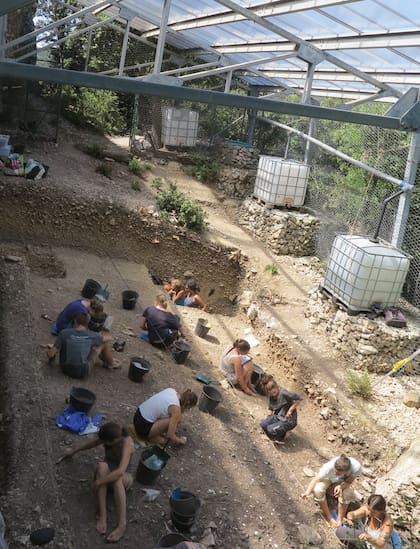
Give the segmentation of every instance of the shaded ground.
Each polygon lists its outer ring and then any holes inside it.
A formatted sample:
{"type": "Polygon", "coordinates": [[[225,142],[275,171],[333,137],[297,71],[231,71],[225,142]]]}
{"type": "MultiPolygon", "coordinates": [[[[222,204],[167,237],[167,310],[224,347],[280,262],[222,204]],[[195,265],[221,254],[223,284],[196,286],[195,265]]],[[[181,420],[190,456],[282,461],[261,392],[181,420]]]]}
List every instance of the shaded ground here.
{"type": "Polygon", "coordinates": [[[221,352],[228,342],[241,335],[250,324],[233,297],[252,291],[262,305],[260,321],[253,329],[261,343],[253,350],[256,362],[292,390],[310,395],[301,407],[299,425],[283,446],[275,446],[261,434],[258,424],[266,409],[264,397],[252,398],[222,386],[224,401],[211,416],[193,409],[180,431],[189,438],[186,448],[170,448],[171,458],[155,487],[162,492],[156,502],[144,503],[140,484],[136,483],[128,498],[128,532],[118,547],[149,549],[170,526],[168,496],[176,485],[200,495],[202,505],[193,536],[199,538],[211,520],[216,524],[217,548],[298,548],[297,527],[308,523],[321,534],[324,548],[338,545],[311,503],[298,498],[308,481],[302,470],[307,465],[315,471],[324,460],[346,450],[372,468],[379,454],[377,441],[383,432],[376,433],[375,420],[363,412],[363,426],[355,428],[352,414],[357,404],[341,393],[343,370],[332,361],[327,339],[313,334],[304,314],[305,295],[319,279],[316,261],[273,256],[234,223],[237,204],[184,175],[177,163],[154,162],[140,193],[131,188],[133,178],[124,165],[116,164],[112,181],[94,172],[96,161],[72,147],[70,137],[58,150],[40,147],[32,152],[51,166],[49,178],[37,187],[12,178],[2,178],[2,236],[19,241],[3,243],[2,252],[24,257],[23,263],[2,263],[2,328],[2,380],[7,379],[8,391],[2,405],[4,442],[16,452],[9,457],[1,479],[4,489],[0,505],[8,524],[11,547],[24,547],[30,530],[45,523],[56,525],[57,535],[53,547],[97,548],[105,542],[94,532],[94,499],[89,488],[94,461],[101,453],[89,452],[57,466],[54,461],[68,445],[80,443],[82,438],[56,429],[53,418],[62,411],[72,385],[85,385],[97,394],[95,413],[104,413],[107,419],[130,423],[137,404],[154,392],[172,385],[180,390],[189,385],[200,393],[202,386],[193,376],[199,370],[221,381],[218,365],[221,352]],[[77,297],[86,277],[108,284],[111,294],[106,310],[114,317],[113,336],[127,341],[124,353],[115,356],[122,361],[123,370],[110,372],[98,367],[87,382],[71,380],[46,364],[44,345],[50,341],[50,322],[41,316],[53,318],[70,299],[77,297]],[[181,275],[189,267],[200,280],[204,297],[214,290],[209,302],[212,328],[206,340],[193,334],[199,311],[178,308],[193,347],[188,363],[180,366],[168,355],[127,334],[137,331],[139,312],[150,303],[158,289],[150,280],[150,268],[161,276],[181,275]],[[173,227],[162,227],[151,213],[154,203],[151,179],[158,176],[175,180],[180,189],[199,199],[209,214],[206,242],[173,227]],[[132,383],[127,376],[131,356],[144,355],[153,365],[143,384],[132,383]],[[320,418],[319,410],[329,386],[340,404],[334,426],[320,418]],[[121,292],[127,286],[140,292],[136,312],[122,310],[121,292]],[[264,267],[275,261],[280,273],[273,277],[264,267]],[[356,442],[339,435],[357,430],[356,442]],[[232,254],[232,246],[242,252],[232,254]]]}

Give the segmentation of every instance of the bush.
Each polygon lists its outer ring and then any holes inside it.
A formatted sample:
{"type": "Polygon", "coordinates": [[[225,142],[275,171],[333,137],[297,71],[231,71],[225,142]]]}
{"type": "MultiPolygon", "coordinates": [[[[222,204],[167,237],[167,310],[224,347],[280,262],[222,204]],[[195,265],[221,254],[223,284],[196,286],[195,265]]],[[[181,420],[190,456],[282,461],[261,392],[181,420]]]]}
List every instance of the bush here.
{"type": "Polygon", "coordinates": [[[105,154],[104,153],[103,147],[98,143],[94,143],[89,145],[83,148],[83,149],[85,153],[95,158],[100,159],[104,158],[105,154]]]}
{"type": "Polygon", "coordinates": [[[109,178],[111,178],[112,174],[112,165],[108,163],[104,162],[102,162],[97,166],[95,170],[96,172],[109,178]]]}
{"type": "Polygon", "coordinates": [[[365,399],[370,399],[372,392],[372,387],[370,378],[368,372],[364,371],[360,373],[352,370],[346,370],[346,378],[350,389],[353,394],[360,396],[365,399]]]}
{"type": "Polygon", "coordinates": [[[131,182],[131,188],[136,191],[140,191],[141,190],[141,186],[139,181],[135,180],[131,182]]]}
{"type": "Polygon", "coordinates": [[[205,226],[205,214],[199,203],[186,197],[182,192],[178,190],[176,184],[169,182],[169,186],[167,190],[160,190],[157,195],[157,202],[161,212],[161,217],[165,219],[169,219],[171,214],[176,217],[179,225],[198,231],[204,230],[205,226]]]}
{"type": "Polygon", "coordinates": [[[151,169],[151,165],[140,160],[141,159],[135,158],[133,158],[129,160],[128,164],[128,168],[130,172],[134,174],[139,176],[143,175],[146,171],[151,169]]]}
{"type": "Polygon", "coordinates": [[[278,270],[277,266],[273,263],[271,264],[267,264],[265,267],[265,271],[267,271],[271,272],[272,275],[274,275],[278,274],[278,270]]]}
{"type": "Polygon", "coordinates": [[[217,177],[218,169],[218,162],[210,157],[204,154],[200,153],[195,153],[191,159],[192,165],[186,166],[182,169],[186,174],[196,178],[200,181],[207,183],[213,181],[217,177]]]}
{"type": "Polygon", "coordinates": [[[159,191],[161,190],[164,183],[164,180],[160,177],[154,177],[151,183],[151,187],[159,191]]]}

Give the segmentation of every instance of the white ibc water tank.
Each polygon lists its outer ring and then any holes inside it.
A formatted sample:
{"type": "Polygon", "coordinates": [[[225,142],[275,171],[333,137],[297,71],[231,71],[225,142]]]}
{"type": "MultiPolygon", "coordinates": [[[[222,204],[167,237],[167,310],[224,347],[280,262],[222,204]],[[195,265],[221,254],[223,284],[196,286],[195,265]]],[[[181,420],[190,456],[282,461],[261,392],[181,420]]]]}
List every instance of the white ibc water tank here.
{"type": "Polygon", "coordinates": [[[399,250],[383,243],[375,243],[364,237],[348,235],[339,235],[334,239],[323,283],[324,288],[348,307],[349,311],[368,311],[373,303],[380,303],[383,307],[396,305],[400,297],[403,284],[409,268],[409,258],[399,250]]]}
{"type": "Polygon", "coordinates": [[[302,206],[304,203],[309,175],[309,166],[295,161],[287,160],[277,157],[260,155],[253,196],[273,205],[284,206],[302,206]]]}
{"type": "Polygon", "coordinates": [[[162,111],[162,141],[164,145],[181,146],[195,146],[197,139],[199,112],[184,108],[178,109],[170,107],[164,107],[162,111]]]}

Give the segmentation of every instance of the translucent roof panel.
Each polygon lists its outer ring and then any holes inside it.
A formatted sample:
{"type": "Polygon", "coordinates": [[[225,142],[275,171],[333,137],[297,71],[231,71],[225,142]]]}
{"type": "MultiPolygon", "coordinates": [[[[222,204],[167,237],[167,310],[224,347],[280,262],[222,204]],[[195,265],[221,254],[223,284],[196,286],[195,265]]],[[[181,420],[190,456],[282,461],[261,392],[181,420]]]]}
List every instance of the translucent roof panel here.
{"type": "MultiPolygon", "coordinates": [[[[313,94],[321,94],[326,87],[339,87],[344,98],[346,94],[353,99],[358,92],[361,99],[381,91],[396,98],[413,86],[419,87],[420,69],[420,0],[265,0],[238,0],[231,2],[227,0],[171,0],[166,44],[187,57],[187,63],[197,65],[197,61],[217,61],[228,69],[231,65],[234,71],[241,70],[238,64],[248,63],[245,78],[242,71],[235,75],[245,79],[250,85],[269,86],[277,85],[303,91],[308,61],[315,63],[313,94]],[[286,60],[279,56],[290,55],[286,60]],[[270,56],[277,59],[267,61],[270,56]]],[[[155,46],[160,30],[160,23],[163,4],[162,0],[121,0],[118,4],[122,9],[127,8],[137,16],[129,23],[145,39],[155,46]]],[[[79,0],[82,5],[92,5],[98,0],[79,0]]],[[[183,71],[184,85],[188,85],[188,71],[183,71]]],[[[115,13],[118,7],[112,6],[107,10],[115,13]]],[[[197,72],[197,66],[191,72],[197,72]]]]}

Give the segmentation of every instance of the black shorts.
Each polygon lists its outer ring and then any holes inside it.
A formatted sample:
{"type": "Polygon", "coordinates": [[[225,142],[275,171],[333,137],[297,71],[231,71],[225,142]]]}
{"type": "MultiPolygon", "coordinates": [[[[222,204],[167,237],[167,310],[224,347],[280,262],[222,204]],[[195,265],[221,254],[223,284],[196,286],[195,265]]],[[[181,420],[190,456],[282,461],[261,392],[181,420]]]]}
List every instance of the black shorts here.
{"type": "Polygon", "coordinates": [[[140,412],[139,408],[137,408],[136,412],[133,419],[133,423],[136,431],[138,435],[143,436],[148,436],[153,425],[153,423],[148,421],[144,419],[140,412]]]}

